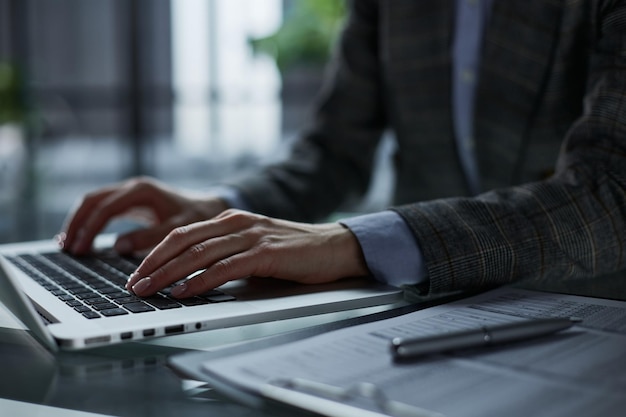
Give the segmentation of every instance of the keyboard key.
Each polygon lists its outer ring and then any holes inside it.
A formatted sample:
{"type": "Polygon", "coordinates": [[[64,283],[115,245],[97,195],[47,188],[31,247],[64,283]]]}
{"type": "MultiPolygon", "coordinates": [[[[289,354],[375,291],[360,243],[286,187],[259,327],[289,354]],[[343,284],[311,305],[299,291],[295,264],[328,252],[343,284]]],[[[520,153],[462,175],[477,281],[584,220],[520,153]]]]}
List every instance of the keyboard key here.
{"type": "Polygon", "coordinates": [[[112,303],[106,302],[107,303],[97,304],[93,305],[92,308],[99,311],[114,309],[120,308],[117,305],[112,303]]]}
{"type": "Polygon", "coordinates": [[[113,293],[109,293],[105,294],[108,298],[115,300],[122,298],[125,298],[130,296],[133,295],[126,291],[119,291],[119,290],[113,293]]]}
{"type": "Polygon", "coordinates": [[[111,276],[107,275],[106,277],[108,281],[118,286],[119,287],[124,288],[128,280],[128,276],[125,275],[121,276],[111,276]]]}
{"type": "Polygon", "coordinates": [[[125,296],[127,297],[114,298],[115,302],[122,305],[130,303],[138,302],[142,302],[142,299],[136,296],[125,296]]]}
{"type": "Polygon", "coordinates": [[[71,292],[72,291],[83,289],[87,289],[86,288],[82,283],[76,282],[71,282],[73,283],[68,283],[64,285],[62,287],[71,292]]]}
{"type": "Polygon", "coordinates": [[[109,291],[110,292],[117,291],[120,289],[118,288],[113,286],[107,282],[102,281],[98,280],[92,280],[94,281],[90,283],[90,287],[91,287],[98,291],[102,293],[109,291]]]}
{"type": "Polygon", "coordinates": [[[128,314],[128,311],[121,308],[111,308],[113,309],[101,310],[100,313],[101,314],[108,317],[112,316],[116,316],[128,314]]]}
{"type": "Polygon", "coordinates": [[[120,291],[120,289],[107,284],[104,288],[99,288],[98,291],[99,292],[103,294],[114,294],[119,293],[128,294],[128,292],[124,291],[120,291]]]}
{"type": "Polygon", "coordinates": [[[110,301],[108,299],[101,297],[97,298],[93,298],[85,300],[85,303],[89,305],[94,306],[100,304],[110,303],[110,301]]]}
{"type": "Polygon", "coordinates": [[[217,290],[209,291],[201,296],[178,300],[170,297],[167,288],[157,295],[144,299],[136,296],[124,288],[129,276],[142,261],[139,259],[122,257],[111,250],[106,250],[87,257],[74,257],[62,252],[56,252],[40,255],[25,255],[13,257],[12,262],[42,286],[54,294],[68,305],[88,318],[97,318],[103,316],[113,316],[158,310],[162,310],[234,300],[236,298],[217,290]]]}
{"type": "Polygon", "coordinates": [[[157,308],[162,310],[165,309],[179,308],[182,305],[177,302],[163,297],[155,296],[143,299],[148,303],[157,308]]]}
{"type": "Polygon", "coordinates": [[[86,318],[91,319],[99,318],[100,316],[99,314],[93,311],[87,311],[82,313],[86,318]]]}
{"type": "Polygon", "coordinates": [[[141,302],[136,302],[132,303],[128,303],[123,305],[123,307],[134,313],[138,313],[150,311],[154,311],[155,309],[149,305],[145,303],[141,302]]]}
{"type": "Polygon", "coordinates": [[[57,295],[57,298],[63,301],[68,301],[75,300],[75,298],[68,294],[62,293],[64,294],[54,294],[57,295]]]}
{"type": "Polygon", "coordinates": [[[94,292],[92,292],[90,293],[78,294],[77,297],[78,298],[82,300],[86,300],[92,298],[99,298],[100,296],[100,295],[94,292]]]}
{"type": "Polygon", "coordinates": [[[94,293],[92,292],[94,291],[86,287],[80,287],[82,288],[71,289],[67,290],[72,294],[73,294],[77,296],[80,294],[94,293]]]}
{"type": "Polygon", "coordinates": [[[177,301],[182,304],[186,306],[189,306],[204,305],[209,303],[209,301],[198,297],[194,297],[190,298],[178,299],[177,301]]]}

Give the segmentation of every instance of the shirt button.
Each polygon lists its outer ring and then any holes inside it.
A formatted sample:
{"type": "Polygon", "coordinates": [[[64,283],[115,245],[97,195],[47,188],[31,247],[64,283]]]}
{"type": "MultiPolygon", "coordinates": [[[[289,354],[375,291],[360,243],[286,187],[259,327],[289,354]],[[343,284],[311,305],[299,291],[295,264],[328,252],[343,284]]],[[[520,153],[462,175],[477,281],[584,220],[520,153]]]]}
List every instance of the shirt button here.
{"type": "Polygon", "coordinates": [[[475,146],[475,142],[473,137],[470,136],[465,139],[465,144],[467,149],[469,150],[473,150],[475,146]]]}
{"type": "Polygon", "coordinates": [[[468,5],[472,6],[476,6],[479,2],[479,0],[467,0],[468,5]]]}

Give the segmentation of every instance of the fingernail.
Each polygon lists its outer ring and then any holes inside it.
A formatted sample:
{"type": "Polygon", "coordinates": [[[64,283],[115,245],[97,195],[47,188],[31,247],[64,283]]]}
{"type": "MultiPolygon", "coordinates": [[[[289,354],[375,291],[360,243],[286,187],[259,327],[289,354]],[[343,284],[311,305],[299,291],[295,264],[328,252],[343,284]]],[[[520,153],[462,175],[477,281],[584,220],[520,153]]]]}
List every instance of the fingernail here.
{"type": "Polygon", "coordinates": [[[116,251],[121,254],[128,254],[132,253],[134,249],[132,244],[129,239],[120,239],[115,242],[114,247],[115,251],[116,251]]]}
{"type": "Polygon", "coordinates": [[[180,298],[181,297],[186,293],[188,289],[186,284],[182,282],[182,284],[172,287],[171,291],[171,295],[174,297],[180,298]]]}
{"type": "Polygon", "coordinates": [[[66,234],[62,232],[62,233],[57,234],[54,238],[60,250],[65,248],[66,237],[66,234]]]}
{"type": "Polygon", "coordinates": [[[132,273],[129,276],[125,285],[125,288],[128,290],[132,290],[131,281],[137,276],[137,272],[136,271],[132,273]]]}
{"type": "Polygon", "coordinates": [[[135,294],[140,295],[147,292],[150,288],[152,284],[152,281],[150,277],[146,277],[137,282],[136,284],[132,286],[132,289],[135,294]]]}

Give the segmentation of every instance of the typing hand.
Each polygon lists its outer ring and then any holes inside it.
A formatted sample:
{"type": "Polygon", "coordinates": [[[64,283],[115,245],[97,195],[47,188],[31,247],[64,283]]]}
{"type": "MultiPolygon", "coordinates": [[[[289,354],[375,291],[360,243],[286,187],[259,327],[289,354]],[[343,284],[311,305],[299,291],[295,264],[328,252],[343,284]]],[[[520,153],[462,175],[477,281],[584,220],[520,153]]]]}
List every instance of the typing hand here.
{"type": "Polygon", "coordinates": [[[176,228],[152,250],[129,280],[126,287],[141,296],[148,296],[180,280],[197,271],[206,270],[172,289],[171,295],[181,298],[200,294],[232,280],[253,276],[279,278],[304,283],[320,283],[333,281],[343,277],[362,276],[368,273],[358,242],[349,230],[338,224],[325,224],[315,225],[279,220],[239,210],[227,210],[213,219],[176,228]]]}
{"type": "Polygon", "coordinates": [[[115,249],[124,254],[150,249],[163,239],[170,231],[179,226],[211,218],[227,208],[224,202],[216,198],[201,198],[183,194],[173,190],[158,182],[147,178],[135,178],[121,183],[106,187],[86,195],[67,220],[65,230],[57,236],[58,244],[65,250],[75,255],[82,255],[90,251],[94,239],[112,218],[140,213],[143,220],[147,220],[149,225],[146,229],[137,230],[119,237],[116,242],[115,249]]]}

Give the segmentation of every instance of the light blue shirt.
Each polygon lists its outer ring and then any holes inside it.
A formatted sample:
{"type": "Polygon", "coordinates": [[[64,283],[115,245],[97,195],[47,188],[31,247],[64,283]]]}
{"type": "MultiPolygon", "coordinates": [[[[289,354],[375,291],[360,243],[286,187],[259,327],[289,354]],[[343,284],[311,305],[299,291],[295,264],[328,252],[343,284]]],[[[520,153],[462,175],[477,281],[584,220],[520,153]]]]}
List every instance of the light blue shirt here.
{"type": "MultiPolygon", "coordinates": [[[[452,50],[453,65],[452,72],[452,94],[454,130],[461,165],[465,173],[471,193],[478,193],[480,189],[480,181],[474,153],[473,124],[475,94],[483,34],[492,6],[493,0],[456,0],[456,12],[455,35],[452,50]]],[[[428,276],[424,264],[422,251],[405,221],[395,212],[388,210],[382,212],[358,216],[345,219],[340,222],[354,233],[360,244],[369,269],[375,279],[394,286],[413,285],[428,281],[428,276]]],[[[232,207],[247,208],[245,201],[236,191],[222,189],[219,194],[232,207]]]]}

